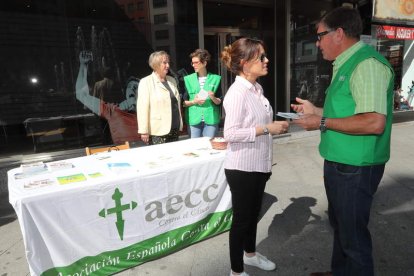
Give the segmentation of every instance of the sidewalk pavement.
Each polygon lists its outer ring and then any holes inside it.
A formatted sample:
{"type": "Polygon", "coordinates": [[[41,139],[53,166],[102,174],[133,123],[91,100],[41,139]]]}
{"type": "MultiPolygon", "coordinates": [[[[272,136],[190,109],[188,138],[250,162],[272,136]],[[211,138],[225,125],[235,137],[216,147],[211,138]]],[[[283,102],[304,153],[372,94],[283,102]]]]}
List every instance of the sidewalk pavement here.
{"type": "MultiPolygon", "coordinates": [[[[323,161],[317,150],[319,139],[318,131],[311,132],[297,132],[274,140],[274,162],[278,162],[273,168],[273,174],[267,186],[261,219],[258,226],[257,250],[277,263],[277,270],[269,272],[246,266],[246,271],[252,276],[278,275],[283,276],[296,276],[307,275],[311,272],[329,270],[332,236],[327,216],[327,203],[323,183],[322,171],[323,161]]],[[[371,214],[370,228],[373,238],[375,268],[377,276],[395,276],[414,275],[414,139],[414,122],[393,124],[391,160],[387,164],[385,174],[375,197],[371,214]]],[[[121,276],[139,275],[174,276],[228,276],[230,271],[228,248],[228,232],[201,242],[158,260],[152,261],[117,274],[121,276]]],[[[0,276],[12,276],[29,275],[22,238],[18,222],[6,196],[1,196],[0,201],[0,276]]]]}

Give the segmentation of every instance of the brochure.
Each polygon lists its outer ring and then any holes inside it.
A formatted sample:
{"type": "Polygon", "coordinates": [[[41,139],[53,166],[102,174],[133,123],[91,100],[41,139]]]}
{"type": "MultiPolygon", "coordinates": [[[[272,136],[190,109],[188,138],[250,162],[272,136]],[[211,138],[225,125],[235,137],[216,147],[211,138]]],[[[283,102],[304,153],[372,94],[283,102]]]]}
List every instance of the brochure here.
{"type": "Polygon", "coordinates": [[[133,169],[131,165],[131,164],[124,162],[115,162],[113,163],[107,163],[108,168],[113,172],[117,173],[128,172],[132,171],[133,169]]]}
{"type": "Polygon", "coordinates": [[[55,183],[55,181],[51,179],[42,179],[38,180],[30,181],[29,183],[25,183],[24,186],[25,189],[29,189],[38,188],[42,187],[49,186],[55,183]]]}
{"type": "Polygon", "coordinates": [[[55,162],[47,163],[48,170],[51,171],[55,171],[60,170],[73,168],[75,166],[71,163],[66,161],[59,161],[55,162]]]}
{"type": "Polygon", "coordinates": [[[16,173],[14,176],[15,179],[21,179],[30,178],[30,177],[42,174],[49,172],[45,166],[43,170],[42,170],[30,172],[26,172],[16,173]]]}
{"type": "Polygon", "coordinates": [[[199,157],[199,155],[193,152],[186,152],[188,153],[184,153],[183,155],[189,157],[199,157]]]}
{"type": "Polygon", "coordinates": [[[208,92],[206,90],[202,89],[201,89],[199,93],[197,95],[199,99],[204,100],[208,97],[208,92]]]}
{"type": "Polygon", "coordinates": [[[78,174],[76,174],[67,176],[57,177],[58,182],[63,185],[66,184],[78,182],[86,181],[87,179],[84,174],[80,173],[78,174]]]}
{"type": "Polygon", "coordinates": [[[117,163],[109,163],[107,164],[109,169],[116,169],[129,168],[132,166],[129,163],[121,162],[117,163]]]}
{"type": "Polygon", "coordinates": [[[96,178],[101,177],[104,175],[100,172],[93,172],[95,173],[90,173],[87,175],[91,178],[96,178]]]}
{"type": "Polygon", "coordinates": [[[299,119],[302,114],[303,113],[292,113],[278,112],[276,115],[280,117],[286,118],[289,119],[299,119]]]}
{"type": "Polygon", "coordinates": [[[45,164],[42,162],[34,162],[36,163],[31,163],[21,164],[20,168],[21,168],[22,173],[26,174],[38,172],[45,171],[46,169],[45,164]]]}

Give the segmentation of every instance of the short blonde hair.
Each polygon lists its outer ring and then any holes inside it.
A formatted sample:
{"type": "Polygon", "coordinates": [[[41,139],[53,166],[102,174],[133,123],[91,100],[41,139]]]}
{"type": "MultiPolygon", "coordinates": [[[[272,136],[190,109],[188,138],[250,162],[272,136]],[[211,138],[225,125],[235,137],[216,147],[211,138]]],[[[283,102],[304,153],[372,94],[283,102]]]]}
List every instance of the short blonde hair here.
{"type": "Polygon", "coordinates": [[[151,68],[155,71],[160,65],[162,61],[162,58],[165,57],[168,59],[170,58],[167,52],[163,51],[154,51],[149,57],[148,63],[151,68]]]}

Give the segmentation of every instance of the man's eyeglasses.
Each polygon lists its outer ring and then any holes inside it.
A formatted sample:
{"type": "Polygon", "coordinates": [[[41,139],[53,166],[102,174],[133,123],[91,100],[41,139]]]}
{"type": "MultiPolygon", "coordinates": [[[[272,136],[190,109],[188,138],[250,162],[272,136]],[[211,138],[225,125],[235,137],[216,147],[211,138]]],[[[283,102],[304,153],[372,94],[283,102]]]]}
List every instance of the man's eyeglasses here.
{"type": "Polygon", "coordinates": [[[264,53],[262,53],[259,58],[259,60],[263,63],[267,57],[268,56],[264,53]]]}
{"type": "Polygon", "coordinates": [[[332,33],[332,30],[328,30],[326,31],[320,32],[316,34],[317,36],[317,41],[321,41],[322,37],[330,33],[331,31],[332,33]]]}
{"type": "Polygon", "coordinates": [[[198,61],[194,61],[196,62],[191,62],[191,64],[192,66],[197,65],[198,65],[202,62],[198,61]]]}

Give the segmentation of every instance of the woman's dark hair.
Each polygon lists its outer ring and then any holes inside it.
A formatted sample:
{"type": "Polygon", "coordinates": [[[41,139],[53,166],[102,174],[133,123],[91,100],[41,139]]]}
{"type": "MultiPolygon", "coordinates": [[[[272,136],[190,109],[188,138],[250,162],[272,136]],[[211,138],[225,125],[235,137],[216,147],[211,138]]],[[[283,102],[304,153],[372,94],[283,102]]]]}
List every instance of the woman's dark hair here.
{"type": "Polygon", "coordinates": [[[228,70],[235,74],[239,74],[243,70],[243,66],[242,61],[250,61],[258,58],[260,51],[260,46],[265,47],[264,42],[261,40],[253,38],[248,38],[244,37],[237,40],[230,45],[224,47],[223,51],[221,53],[221,59],[224,64],[228,70]]]}
{"type": "Polygon", "coordinates": [[[320,20],[319,23],[324,25],[330,30],[335,30],[339,28],[342,28],[347,36],[359,39],[363,29],[361,17],[357,9],[346,7],[338,7],[324,15],[320,20]]]}
{"type": "Polygon", "coordinates": [[[210,61],[211,56],[209,52],[207,50],[203,49],[197,49],[192,53],[190,55],[191,60],[194,57],[198,57],[201,63],[208,62],[210,61]]]}

